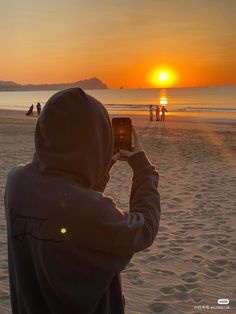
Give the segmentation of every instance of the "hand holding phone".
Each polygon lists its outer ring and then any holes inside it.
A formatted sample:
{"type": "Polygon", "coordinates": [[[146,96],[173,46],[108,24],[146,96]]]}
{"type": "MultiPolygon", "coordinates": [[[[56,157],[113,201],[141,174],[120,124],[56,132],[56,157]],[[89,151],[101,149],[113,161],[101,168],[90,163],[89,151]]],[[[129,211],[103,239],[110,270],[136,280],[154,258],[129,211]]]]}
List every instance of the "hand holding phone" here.
{"type": "Polygon", "coordinates": [[[131,132],[132,130],[131,138],[133,133],[134,145],[135,146],[131,147],[131,150],[121,149],[117,152],[116,151],[112,158],[114,162],[115,161],[119,160],[122,161],[127,161],[129,157],[141,151],[143,151],[142,145],[140,139],[136,130],[132,125],[131,128],[131,132]]]}

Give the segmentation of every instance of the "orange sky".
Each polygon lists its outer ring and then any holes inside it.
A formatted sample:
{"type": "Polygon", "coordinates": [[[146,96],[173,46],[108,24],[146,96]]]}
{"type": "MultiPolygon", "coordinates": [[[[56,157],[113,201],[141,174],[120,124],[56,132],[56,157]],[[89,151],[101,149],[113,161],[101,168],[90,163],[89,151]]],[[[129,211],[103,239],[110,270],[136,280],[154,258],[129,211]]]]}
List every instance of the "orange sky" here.
{"type": "Polygon", "coordinates": [[[33,1],[21,0],[1,1],[0,6],[1,17],[0,26],[1,57],[0,62],[0,80],[10,80],[22,83],[37,83],[70,82],[95,76],[99,78],[111,88],[150,87],[154,86],[149,80],[150,72],[163,66],[171,69],[177,73],[179,78],[174,86],[236,85],[236,21],[235,17],[236,7],[236,0],[145,0],[127,0],[115,1],[101,0],[97,1],[91,0],[49,0],[33,1]]]}

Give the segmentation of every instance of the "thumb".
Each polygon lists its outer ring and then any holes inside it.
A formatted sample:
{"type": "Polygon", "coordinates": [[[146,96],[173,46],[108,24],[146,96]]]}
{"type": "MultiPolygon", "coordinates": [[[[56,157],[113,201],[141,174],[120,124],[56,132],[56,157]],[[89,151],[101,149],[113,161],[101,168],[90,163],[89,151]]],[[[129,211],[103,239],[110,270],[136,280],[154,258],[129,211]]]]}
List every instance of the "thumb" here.
{"type": "Polygon", "coordinates": [[[132,155],[132,152],[128,150],[126,150],[120,149],[120,155],[129,157],[130,156],[132,155]]]}
{"type": "Polygon", "coordinates": [[[119,159],[120,155],[119,151],[118,153],[117,153],[112,156],[112,160],[114,163],[119,159]]]}

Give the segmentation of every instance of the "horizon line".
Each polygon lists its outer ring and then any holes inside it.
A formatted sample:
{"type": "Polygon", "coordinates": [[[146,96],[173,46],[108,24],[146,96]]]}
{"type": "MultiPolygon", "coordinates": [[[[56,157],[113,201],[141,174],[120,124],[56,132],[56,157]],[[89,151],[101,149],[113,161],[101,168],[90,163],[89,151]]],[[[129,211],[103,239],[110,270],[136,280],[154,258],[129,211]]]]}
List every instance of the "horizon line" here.
{"type": "Polygon", "coordinates": [[[40,83],[22,83],[10,80],[4,81],[6,80],[0,80],[0,82],[6,82],[18,84],[22,86],[33,85],[33,86],[48,85],[54,85],[73,84],[78,82],[78,83],[82,81],[94,79],[94,78],[100,81],[107,86],[107,89],[114,90],[119,90],[126,89],[124,90],[141,89],[170,89],[189,88],[199,88],[224,87],[231,87],[236,86],[236,83],[229,84],[225,85],[219,84],[221,85],[204,85],[176,86],[150,86],[148,86],[126,87],[121,85],[120,87],[109,87],[109,85],[105,83],[97,77],[94,76],[90,78],[87,78],[72,82],[62,82],[46,83],[48,82],[40,83]]]}

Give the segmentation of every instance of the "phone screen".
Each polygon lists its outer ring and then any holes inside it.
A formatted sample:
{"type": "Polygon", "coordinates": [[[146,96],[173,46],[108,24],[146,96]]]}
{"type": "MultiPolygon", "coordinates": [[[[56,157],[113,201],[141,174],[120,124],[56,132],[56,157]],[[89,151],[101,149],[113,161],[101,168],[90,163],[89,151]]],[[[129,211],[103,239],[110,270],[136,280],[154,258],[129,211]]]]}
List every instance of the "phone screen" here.
{"type": "Polygon", "coordinates": [[[120,149],[131,150],[132,146],[132,132],[131,119],[129,118],[113,118],[112,121],[113,132],[114,140],[114,152],[120,151],[118,150],[120,149]]]}

